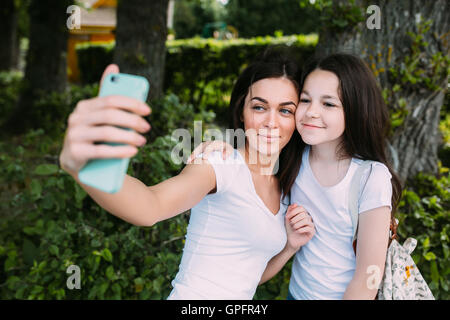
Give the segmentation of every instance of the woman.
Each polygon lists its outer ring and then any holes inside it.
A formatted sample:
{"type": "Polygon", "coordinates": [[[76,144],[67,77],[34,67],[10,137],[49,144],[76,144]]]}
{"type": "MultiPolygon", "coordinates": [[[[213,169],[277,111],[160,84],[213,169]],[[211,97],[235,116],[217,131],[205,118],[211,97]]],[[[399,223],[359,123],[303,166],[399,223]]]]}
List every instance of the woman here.
{"type": "MultiPolygon", "coordinates": [[[[99,205],[115,216],[139,226],[150,226],[192,208],[180,270],[172,283],[174,288],[168,299],[251,299],[255,293],[257,285],[273,277],[290,257],[315,234],[312,220],[302,207],[292,206],[285,215],[287,207],[285,196],[289,194],[299,167],[298,155],[302,144],[295,127],[294,116],[299,99],[298,66],[292,61],[275,52],[264,55],[241,74],[233,90],[230,104],[234,129],[243,128],[246,133],[245,144],[233,152],[233,156],[224,161],[217,153],[208,159],[199,159],[198,163],[187,165],[180,174],[149,188],[136,178],[126,175],[121,191],[114,194],[108,194],[85,185],[78,180],[77,173],[90,158],[119,158],[132,156],[145,141],[141,135],[113,127],[118,126],[131,128],[141,133],[148,130],[149,126],[140,116],[149,114],[150,109],[146,104],[130,98],[117,96],[100,97],[80,102],[69,118],[63,149],[60,156],[61,167],[71,175],[99,205]],[[95,145],[93,141],[101,141],[125,143],[132,146],[119,146],[95,145]]],[[[113,65],[105,69],[105,74],[118,72],[118,67],[113,65]]]]}

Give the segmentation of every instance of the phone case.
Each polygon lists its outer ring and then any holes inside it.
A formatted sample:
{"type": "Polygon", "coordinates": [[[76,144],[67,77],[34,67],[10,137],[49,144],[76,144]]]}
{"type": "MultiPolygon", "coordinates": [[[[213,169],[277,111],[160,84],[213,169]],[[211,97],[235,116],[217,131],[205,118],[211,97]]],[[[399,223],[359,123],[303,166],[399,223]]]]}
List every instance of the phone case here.
{"type": "MultiPolygon", "coordinates": [[[[108,193],[116,193],[121,189],[125,175],[128,169],[129,162],[129,158],[113,158],[109,159],[91,159],[86,164],[78,173],[78,177],[81,182],[87,185],[108,193]]],[[[144,77],[120,73],[108,74],[103,81],[100,91],[99,96],[118,95],[126,96],[138,99],[142,101],[146,101],[149,88],[149,83],[144,77]]],[[[126,145],[121,143],[99,142],[110,145],[126,145]]],[[[131,130],[133,129],[118,127],[125,130],[131,130]]]]}

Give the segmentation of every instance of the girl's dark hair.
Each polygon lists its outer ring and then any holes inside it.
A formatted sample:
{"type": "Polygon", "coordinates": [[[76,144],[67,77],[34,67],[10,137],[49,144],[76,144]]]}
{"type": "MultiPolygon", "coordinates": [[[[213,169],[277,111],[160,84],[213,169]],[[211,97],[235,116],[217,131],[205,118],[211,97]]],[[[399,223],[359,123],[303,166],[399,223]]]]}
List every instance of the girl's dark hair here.
{"type": "Polygon", "coordinates": [[[392,217],[393,217],[401,195],[402,189],[400,180],[389,163],[386,153],[386,141],[390,126],[390,120],[389,113],[376,80],[368,66],[358,57],[343,53],[335,53],[322,58],[318,57],[312,59],[304,68],[300,81],[302,88],[308,75],[317,69],[333,72],[339,78],[339,96],[343,105],[345,121],[345,129],[343,135],[343,141],[338,150],[339,155],[349,156],[365,160],[371,160],[380,162],[386,165],[392,176],[392,217]]]}
{"type": "MultiPolygon", "coordinates": [[[[245,130],[243,121],[241,121],[245,100],[246,97],[252,84],[260,80],[268,78],[287,78],[292,82],[299,92],[300,87],[299,85],[300,69],[298,65],[291,55],[287,47],[278,46],[268,48],[257,57],[241,74],[237,80],[232,91],[229,107],[231,114],[229,127],[235,130],[240,129],[245,130]]],[[[280,187],[284,195],[283,198],[288,195],[299,171],[303,149],[305,145],[296,129],[289,142],[281,151],[278,161],[278,169],[275,175],[279,181],[280,187]]]]}

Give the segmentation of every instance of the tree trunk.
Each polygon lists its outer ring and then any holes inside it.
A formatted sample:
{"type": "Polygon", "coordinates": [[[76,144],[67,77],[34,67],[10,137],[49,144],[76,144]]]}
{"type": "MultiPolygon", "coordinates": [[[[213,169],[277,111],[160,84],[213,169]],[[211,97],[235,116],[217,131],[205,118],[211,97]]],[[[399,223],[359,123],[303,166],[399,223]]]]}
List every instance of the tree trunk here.
{"type": "MultiPolygon", "coordinates": [[[[22,90],[15,109],[12,115],[6,122],[3,129],[8,133],[19,134],[33,128],[38,128],[42,126],[42,118],[38,116],[34,107],[35,103],[41,98],[47,96],[52,92],[63,92],[66,88],[67,77],[66,70],[66,62],[67,40],[68,33],[66,22],[68,16],[66,13],[67,7],[72,4],[72,0],[61,0],[57,1],[49,0],[33,0],[29,6],[30,26],[29,49],[27,55],[25,72],[22,90]]],[[[52,114],[52,110],[48,110],[48,114],[52,114]]]]}
{"type": "MultiPolygon", "coordinates": [[[[402,0],[385,0],[371,1],[358,0],[354,3],[363,10],[365,20],[336,34],[335,30],[325,29],[321,34],[316,50],[321,53],[342,52],[357,54],[368,63],[377,78],[385,96],[393,121],[393,132],[389,139],[389,152],[395,170],[403,181],[421,172],[437,174],[438,149],[441,139],[439,128],[440,111],[443,104],[448,81],[448,69],[450,2],[445,0],[428,1],[402,0]],[[380,10],[380,29],[370,28],[374,11],[365,12],[370,5],[377,5],[380,10]],[[430,21],[428,27],[426,21],[430,21]]],[[[334,6],[343,5],[344,1],[335,1],[334,6]]]]}
{"type": "Polygon", "coordinates": [[[119,65],[121,72],[135,74],[146,77],[150,83],[150,87],[149,100],[162,97],[163,91],[163,84],[165,57],[166,53],[165,44],[167,36],[167,18],[168,0],[155,0],[151,1],[145,0],[119,0],[118,5],[117,14],[116,45],[115,49],[114,62],[119,65]]]}
{"type": "Polygon", "coordinates": [[[17,12],[14,4],[14,0],[3,0],[0,4],[0,39],[2,39],[2,44],[0,47],[0,71],[8,71],[14,68],[17,68],[18,43],[17,30],[17,12]]]}

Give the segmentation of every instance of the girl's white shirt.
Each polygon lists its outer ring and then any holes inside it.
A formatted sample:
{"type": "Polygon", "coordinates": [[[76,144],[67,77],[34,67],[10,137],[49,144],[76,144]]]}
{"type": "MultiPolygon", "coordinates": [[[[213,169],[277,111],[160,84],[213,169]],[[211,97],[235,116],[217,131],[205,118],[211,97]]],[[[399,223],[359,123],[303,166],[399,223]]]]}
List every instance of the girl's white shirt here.
{"type": "MultiPolygon", "coordinates": [[[[312,172],[309,161],[310,146],[306,146],[302,156],[302,165],[291,191],[291,203],[296,203],[303,206],[312,217],[316,230],[314,237],[298,251],[294,258],[289,287],[289,291],[296,300],[323,300],[342,299],[346,289],[352,278],[356,267],[356,260],[352,245],[353,231],[350,211],[348,205],[350,184],[353,176],[362,161],[353,157],[344,178],[334,186],[328,187],[321,186],[312,172]]],[[[391,183],[391,175],[387,167],[379,161],[372,166],[372,171],[368,178],[369,170],[364,173],[360,183],[359,213],[384,206],[391,207],[392,188],[391,183]]]]}
{"type": "Polygon", "coordinates": [[[256,192],[250,171],[239,151],[235,150],[232,155],[223,160],[221,152],[215,152],[208,156],[208,161],[213,167],[216,177],[217,192],[206,196],[196,206],[192,208],[182,257],[178,273],[172,282],[173,290],[167,299],[252,299],[254,295],[259,282],[269,260],[283,249],[287,240],[284,219],[289,201],[288,197],[282,202],[280,197],[280,208],[276,216],[269,210],[256,192]]]}

